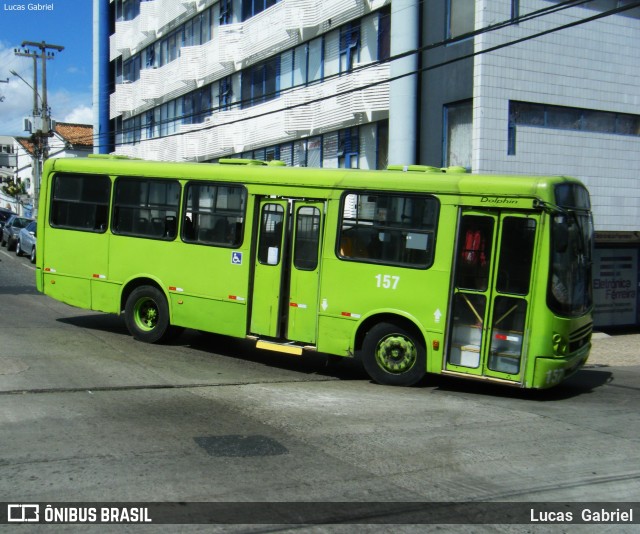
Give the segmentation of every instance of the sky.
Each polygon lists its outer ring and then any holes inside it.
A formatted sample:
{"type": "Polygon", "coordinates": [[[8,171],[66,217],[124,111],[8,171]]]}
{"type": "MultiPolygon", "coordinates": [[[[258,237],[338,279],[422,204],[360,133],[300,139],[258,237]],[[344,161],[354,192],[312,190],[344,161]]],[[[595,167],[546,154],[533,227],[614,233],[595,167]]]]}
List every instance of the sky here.
{"type": "MultiPolygon", "coordinates": [[[[64,51],[54,52],[54,60],[48,60],[46,65],[48,105],[51,109],[52,118],[60,122],[93,124],[92,101],[93,27],[92,0],[0,0],[0,81],[9,79],[9,83],[0,83],[0,135],[25,136],[30,135],[23,130],[23,118],[31,116],[33,107],[33,90],[24,82],[9,72],[13,69],[33,87],[33,58],[15,56],[14,49],[20,48],[23,41],[42,42],[63,46],[64,51]],[[50,10],[33,11],[33,5],[50,6],[50,10]]],[[[41,93],[41,61],[38,59],[38,92],[41,93]]]]}

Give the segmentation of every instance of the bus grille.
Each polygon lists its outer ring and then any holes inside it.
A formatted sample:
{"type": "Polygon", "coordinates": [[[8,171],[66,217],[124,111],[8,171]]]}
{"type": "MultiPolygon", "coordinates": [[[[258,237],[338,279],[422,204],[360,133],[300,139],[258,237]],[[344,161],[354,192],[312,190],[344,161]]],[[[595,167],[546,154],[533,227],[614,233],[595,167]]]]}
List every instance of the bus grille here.
{"type": "Polygon", "coordinates": [[[590,342],[593,327],[593,323],[588,323],[588,324],[572,332],[569,337],[569,352],[572,353],[576,352],[590,342]]]}

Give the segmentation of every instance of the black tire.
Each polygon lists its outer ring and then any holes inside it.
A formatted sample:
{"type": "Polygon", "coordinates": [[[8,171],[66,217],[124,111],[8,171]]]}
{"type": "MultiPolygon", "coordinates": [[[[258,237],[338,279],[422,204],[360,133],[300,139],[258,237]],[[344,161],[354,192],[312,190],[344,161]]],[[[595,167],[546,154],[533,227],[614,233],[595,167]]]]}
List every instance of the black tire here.
{"type": "Polygon", "coordinates": [[[426,373],[426,352],[423,340],[400,326],[390,323],[378,323],[366,334],[362,348],[361,358],[364,367],[370,378],[381,385],[413,386],[422,380],[426,373]]]}
{"type": "Polygon", "coordinates": [[[34,243],[30,256],[30,260],[32,264],[35,264],[36,260],[36,247],[34,243]]]}
{"type": "Polygon", "coordinates": [[[7,240],[7,250],[9,251],[13,250],[15,246],[15,242],[9,237],[7,240]]]}
{"type": "Polygon", "coordinates": [[[147,343],[156,343],[165,340],[170,333],[169,310],[166,298],[160,290],[152,286],[140,286],[132,291],[127,299],[125,307],[125,320],[128,330],[134,338],[147,343]]]}
{"type": "Polygon", "coordinates": [[[21,245],[20,247],[20,242],[21,241],[17,240],[15,250],[16,256],[21,256],[22,254],[21,245]]]}

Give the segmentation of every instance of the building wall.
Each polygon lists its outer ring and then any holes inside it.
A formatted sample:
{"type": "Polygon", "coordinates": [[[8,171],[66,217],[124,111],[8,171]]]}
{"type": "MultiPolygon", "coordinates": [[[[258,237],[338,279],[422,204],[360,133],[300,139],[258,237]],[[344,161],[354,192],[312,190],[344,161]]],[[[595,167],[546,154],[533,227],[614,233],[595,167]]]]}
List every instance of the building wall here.
{"type": "MultiPolygon", "coordinates": [[[[640,19],[617,14],[478,56],[474,59],[472,171],[490,173],[571,175],[583,180],[591,191],[596,229],[602,231],[635,231],[640,229],[640,130],[634,136],[516,124],[514,153],[509,154],[509,101],[518,101],[621,114],[640,114],[640,19]]],[[[476,37],[474,50],[478,51],[599,14],[597,10],[575,7],[558,13],[476,37]]],[[[509,18],[510,1],[477,1],[476,26],[481,27],[509,18]]],[[[520,14],[551,6],[553,1],[524,0],[520,2],[520,14]]],[[[614,7],[615,2],[601,3],[604,7],[614,7]]]]}
{"type": "MultiPolygon", "coordinates": [[[[420,159],[418,163],[427,165],[440,166],[448,165],[443,156],[444,146],[443,132],[446,130],[444,109],[447,105],[471,99],[473,95],[473,59],[454,60],[473,52],[473,38],[450,45],[430,48],[422,53],[421,66],[422,70],[420,91],[421,99],[419,114],[419,130],[420,140],[419,147],[420,159]]],[[[422,22],[422,47],[428,47],[436,43],[442,43],[447,37],[447,1],[441,2],[424,2],[422,22]]]]}
{"type": "MultiPolygon", "coordinates": [[[[222,3],[203,0],[188,4],[165,0],[154,0],[140,3],[140,13],[131,20],[115,21],[115,32],[110,38],[110,56],[115,88],[110,98],[110,116],[117,133],[115,153],[150,159],[210,161],[218,158],[281,145],[295,140],[385,121],[388,117],[389,83],[373,84],[389,78],[389,64],[380,64],[379,35],[382,29],[380,17],[389,0],[319,1],[283,0],[242,22],[239,17],[242,4],[240,0],[232,1],[233,13],[229,24],[219,24],[222,3]],[[180,47],[179,54],[168,61],[157,60],[178,27],[186,26],[203,16],[212,23],[212,38],[204,43],[180,47]],[[256,78],[259,70],[276,56],[280,57],[278,72],[277,97],[248,105],[239,102],[254,93],[247,92],[247,81],[256,78]],[[298,85],[294,80],[295,59],[302,49],[320,42],[323,46],[321,81],[298,85]],[[341,67],[344,28],[349,24],[359,24],[359,53],[348,70],[341,67]],[[203,104],[196,120],[188,120],[189,111],[194,96],[203,104]],[[231,88],[230,97],[222,105],[223,84],[231,88]],[[132,67],[132,60],[141,63],[132,67]]],[[[366,156],[360,164],[370,168],[377,164],[366,156]]],[[[117,8],[118,0],[111,6],[117,8]]]]}

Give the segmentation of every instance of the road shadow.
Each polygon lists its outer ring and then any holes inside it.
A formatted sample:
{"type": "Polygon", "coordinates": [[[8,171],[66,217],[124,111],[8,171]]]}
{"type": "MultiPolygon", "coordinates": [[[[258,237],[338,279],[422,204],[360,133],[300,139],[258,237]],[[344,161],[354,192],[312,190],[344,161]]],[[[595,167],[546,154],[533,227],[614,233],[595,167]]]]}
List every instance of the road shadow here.
{"type": "MultiPolygon", "coordinates": [[[[301,356],[294,356],[256,349],[254,341],[187,329],[182,334],[162,345],[190,348],[205,358],[221,357],[256,363],[279,369],[341,380],[370,380],[359,361],[354,358],[344,358],[326,354],[307,351],[301,356]]],[[[563,400],[591,393],[601,387],[612,383],[614,375],[612,368],[592,366],[584,368],[557,386],[543,390],[530,390],[493,383],[441,375],[428,375],[416,387],[425,389],[528,400],[534,400],[542,402],[563,400]]],[[[130,335],[122,317],[109,314],[88,314],[79,316],[60,318],[56,320],[62,323],[92,330],[127,336],[131,338],[131,343],[138,343],[130,335]]]]}
{"type": "MultiPolygon", "coordinates": [[[[198,355],[207,358],[222,356],[228,358],[256,363],[279,369],[308,374],[335,378],[339,380],[363,380],[368,378],[359,362],[353,358],[343,358],[318,352],[307,351],[301,356],[294,356],[256,349],[254,341],[187,329],[162,345],[166,347],[183,347],[197,351],[198,355]]],[[[57,322],[85,329],[130,337],[130,343],[141,343],[132,338],[125,325],[124,318],[110,314],[89,314],[70,317],[58,318],[57,322]]]]}
{"type": "Polygon", "coordinates": [[[429,376],[426,381],[426,385],[442,391],[465,393],[488,396],[526,400],[533,400],[543,402],[564,400],[592,393],[600,387],[610,384],[613,379],[613,371],[598,369],[582,369],[568,379],[553,388],[541,390],[535,390],[512,387],[494,383],[477,381],[454,377],[438,375],[429,376]]]}
{"type": "Polygon", "coordinates": [[[107,314],[90,314],[71,317],[65,317],[57,318],[56,321],[65,324],[85,329],[124,335],[129,335],[125,324],[123,318],[115,315],[107,314]]]}
{"type": "Polygon", "coordinates": [[[339,380],[363,380],[368,378],[360,362],[353,358],[344,358],[322,353],[310,351],[305,351],[302,356],[294,356],[266,350],[256,349],[254,341],[236,338],[211,333],[188,330],[173,344],[185,346],[203,353],[214,355],[220,355],[230,358],[257,363],[280,369],[335,378],[339,380]]]}

